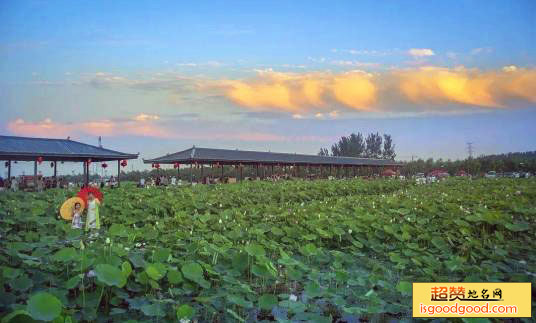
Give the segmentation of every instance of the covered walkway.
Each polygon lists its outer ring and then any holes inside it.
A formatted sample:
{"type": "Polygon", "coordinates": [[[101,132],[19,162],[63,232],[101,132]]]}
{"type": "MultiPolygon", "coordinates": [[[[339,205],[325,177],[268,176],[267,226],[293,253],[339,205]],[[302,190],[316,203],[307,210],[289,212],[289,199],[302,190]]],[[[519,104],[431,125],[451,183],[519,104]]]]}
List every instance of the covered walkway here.
{"type": "Polygon", "coordinates": [[[231,165],[237,167],[237,176],[241,181],[243,178],[242,170],[244,165],[255,167],[256,171],[257,177],[265,177],[267,169],[272,170],[270,174],[274,175],[274,167],[284,168],[286,172],[288,166],[296,175],[300,173],[300,167],[304,167],[305,169],[316,168],[320,169],[320,175],[331,175],[332,169],[338,170],[342,170],[347,174],[352,171],[353,176],[356,176],[356,171],[363,168],[381,170],[388,168],[395,170],[402,165],[394,160],[327,156],[283,153],[250,151],[221,149],[203,148],[193,146],[192,148],[186,150],[152,159],[143,159],[144,163],[156,165],[165,164],[173,164],[180,175],[180,165],[190,165],[190,169],[194,166],[201,168],[201,178],[204,174],[203,169],[206,164],[212,169],[217,168],[221,168],[220,178],[223,179],[223,165],[231,165]]]}
{"type": "Polygon", "coordinates": [[[8,179],[11,179],[11,167],[12,162],[21,161],[34,161],[34,175],[33,180],[36,187],[38,163],[47,162],[51,162],[51,165],[54,169],[54,179],[57,175],[57,162],[78,162],[83,163],[85,183],[87,186],[89,182],[89,167],[92,162],[96,162],[117,161],[117,179],[119,179],[121,164],[126,165],[126,160],[138,158],[138,154],[129,154],[87,144],[67,139],[33,138],[28,137],[6,136],[0,136],[0,160],[6,161],[6,165],[8,169],[8,179]]]}

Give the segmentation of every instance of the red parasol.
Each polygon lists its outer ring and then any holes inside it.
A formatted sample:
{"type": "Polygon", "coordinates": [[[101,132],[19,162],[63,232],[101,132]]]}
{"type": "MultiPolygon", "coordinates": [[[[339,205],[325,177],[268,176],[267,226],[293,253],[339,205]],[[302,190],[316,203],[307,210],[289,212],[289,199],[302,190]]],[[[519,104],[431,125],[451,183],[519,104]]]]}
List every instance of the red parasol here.
{"type": "Polygon", "coordinates": [[[85,205],[88,205],[88,199],[89,193],[93,193],[93,194],[101,203],[103,200],[103,195],[101,191],[97,188],[93,187],[89,186],[91,187],[85,187],[80,190],[77,194],[77,196],[83,199],[85,203],[85,205]]]}

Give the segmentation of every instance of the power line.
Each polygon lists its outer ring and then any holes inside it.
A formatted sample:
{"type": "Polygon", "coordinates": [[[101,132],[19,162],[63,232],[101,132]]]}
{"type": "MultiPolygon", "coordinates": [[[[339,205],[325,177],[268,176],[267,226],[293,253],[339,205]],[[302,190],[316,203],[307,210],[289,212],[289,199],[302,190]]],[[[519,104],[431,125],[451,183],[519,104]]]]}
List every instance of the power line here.
{"type": "Polygon", "coordinates": [[[473,158],[473,151],[474,153],[473,147],[473,143],[471,142],[467,142],[467,149],[469,156],[469,158],[473,158]]]}

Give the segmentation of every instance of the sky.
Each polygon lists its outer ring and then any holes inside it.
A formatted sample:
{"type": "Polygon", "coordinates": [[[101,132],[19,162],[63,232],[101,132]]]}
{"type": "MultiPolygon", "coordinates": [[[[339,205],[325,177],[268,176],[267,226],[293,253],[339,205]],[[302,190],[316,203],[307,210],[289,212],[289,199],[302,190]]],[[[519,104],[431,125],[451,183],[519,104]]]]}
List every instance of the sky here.
{"type": "MultiPolygon", "coordinates": [[[[0,134],[38,137],[71,138],[94,145],[100,135],[105,147],[150,158],[196,146],[316,154],[321,147],[328,147],[340,137],[355,132],[392,134],[398,159],[425,158],[466,158],[468,142],[472,142],[476,155],[536,149],[536,1],[313,1],[1,1],[0,7],[0,134]]],[[[142,167],[141,160],[131,166],[142,167]]]]}

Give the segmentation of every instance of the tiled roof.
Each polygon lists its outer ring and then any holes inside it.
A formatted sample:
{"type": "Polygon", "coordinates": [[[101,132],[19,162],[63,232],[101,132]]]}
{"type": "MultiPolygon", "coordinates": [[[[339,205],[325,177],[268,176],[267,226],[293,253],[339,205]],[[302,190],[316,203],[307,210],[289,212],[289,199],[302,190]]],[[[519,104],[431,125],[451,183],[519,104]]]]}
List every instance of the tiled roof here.
{"type": "Polygon", "coordinates": [[[402,164],[393,160],[345,157],[338,157],[298,154],[251,151],[220,149],[194,147],[186,150],[156,158],[144,160],[145,163],[157,163],[168,164],[177,162],[180,163],[189,163],[202,162],[209,163],[213,162],[228,163],[242,163],[246,164],[251,163],[279,164],[314,165],[356,166],[399,166],[402,164]]]}
{"type": "Polygon", "coordinates": [[[0,136],[0,160],[33,160],[38,157],[42,157],[44,161],[50,160],[81,161],[90,158],[96,161],[116,160],[127,159],[136,159],[139,155],[124,153],[87,144],[67,139],[59,139],[37,138],[9,136],[0,136]]]}

